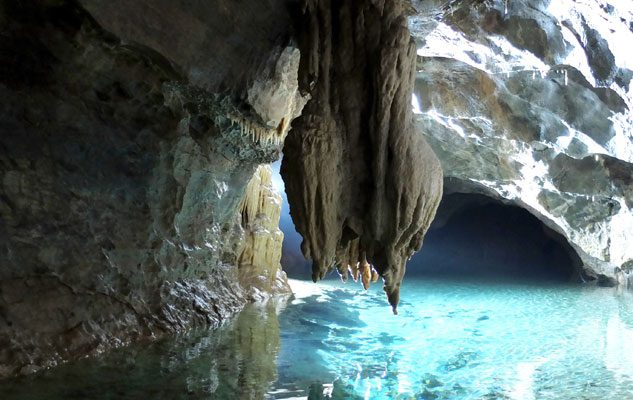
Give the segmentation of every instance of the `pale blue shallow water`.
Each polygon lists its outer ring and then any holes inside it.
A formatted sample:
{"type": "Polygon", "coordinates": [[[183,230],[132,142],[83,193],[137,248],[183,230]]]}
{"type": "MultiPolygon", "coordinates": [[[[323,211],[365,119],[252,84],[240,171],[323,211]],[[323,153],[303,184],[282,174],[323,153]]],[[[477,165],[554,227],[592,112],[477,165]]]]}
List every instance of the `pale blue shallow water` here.
{"type": "Polygon", "coordinates": [[[344,399],[569,399],[633,400],[633,297],[630,292],[582,286],[499,283],[467,281],[419,280],[410,277],[404,282],[398,316],[392,316],[379,283],[366,292],[356,284],[330,281],[318,283],[291,281],[298,296],[290,301],[249,306],[236,318],[216,332],[198,331],[150,344],[141,344],[118,350],[102,358],[85,360],[29,377],[0,384],[0,399],[307,399],[329,398],[344,399]]]}
{"type": "MultiPolygon", "coordinates": [[[[281,315],[282,344],[278,360],[279,376],[278,386],[292,382],[301,382],[304,387],[316,377],[327,383],[337,380],[337,388],[346,387],[347,396],[370,399],[414,398],[435,399],[633,399],[633,297],[630,292],[601,288],[564,285],[549,285],[407,279],[404,283],[398,317],[391,315],[379,286],[365,293],[355,285],[328,282],[321,284],[322,294],[294,300],[281,315]]],[[[311,288],[304,283],[294,281],[293,285],[299,293],[311,288]]]]}

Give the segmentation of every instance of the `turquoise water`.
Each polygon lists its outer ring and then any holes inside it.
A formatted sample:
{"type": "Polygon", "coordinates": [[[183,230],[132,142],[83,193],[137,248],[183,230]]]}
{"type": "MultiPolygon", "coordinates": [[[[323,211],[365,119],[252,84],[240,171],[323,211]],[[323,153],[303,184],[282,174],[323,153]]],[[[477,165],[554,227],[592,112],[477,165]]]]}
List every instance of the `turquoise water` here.
{"type": "Polygon", "coordinates": [[[327,284],[322,295],[294,301],[281,316],[283,339],[278,363],[280,382],[303,382],[304,387],[316,375],[326,383],[338,380],[349,395],[370,399],[412,398],[439,399],[633,399],[633,297],[630,292],[618,292],[611,289],[558,285],[546,286],[505,283],[432,281],[409,279],[404,284],[399,316],[391,316],[379,288],[366,293],[337,283],[327,284]]]}
{"type": "Polygon", "coordinates": [[[633,399],[633,297],[630,292],[581,286],[498,283],[466,281],[418,280],[409,278],[404,283],[399,316],[392,315],[379,285],[366,292],[351,282],[345,285],[331,280],[319,284],[297,281],[291,283],[298,296],[285,303],[281,301],[250,307],[217,332],[199,331],[151,344],[131,346],[99,359],[85,360],[34,376],[0,384],[0,399],[148,398],[219,399],[314,399],[325,398],[354,399],[609,399],[633,399]]]}

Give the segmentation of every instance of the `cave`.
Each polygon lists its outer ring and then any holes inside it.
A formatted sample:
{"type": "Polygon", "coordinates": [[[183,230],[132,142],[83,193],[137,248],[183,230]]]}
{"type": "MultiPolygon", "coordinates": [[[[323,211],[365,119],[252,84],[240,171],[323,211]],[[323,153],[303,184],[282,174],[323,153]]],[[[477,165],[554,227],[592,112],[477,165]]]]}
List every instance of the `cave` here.
{"type": "Polygon", "coordinates": [[[468,278],[510,280],[521,282],[555,282],[560,283],[581,281],[582,262],[577,254],[564,237],[547,226],[527,210],[515,205],[504,203],[491,197],[475,193],[452,193],[444,196],[437,211],[436,217],[425,238],[424,249],[412,257],[408,264],[408,275],[439,277],[447,279],[461,279],[468,278]]]}
{"type": "Polygon", "coordinates": [[[515,0],[267,0],[0,0],[0,398],[326,398],[597,398],[613,400],[633,398],[631,291],[633,280],[633,55],[624,44],[633,42],[633,10],[623,2],[515,0]],[[496,281],[534,282],[540,285],[490,286],[496,281]]]}

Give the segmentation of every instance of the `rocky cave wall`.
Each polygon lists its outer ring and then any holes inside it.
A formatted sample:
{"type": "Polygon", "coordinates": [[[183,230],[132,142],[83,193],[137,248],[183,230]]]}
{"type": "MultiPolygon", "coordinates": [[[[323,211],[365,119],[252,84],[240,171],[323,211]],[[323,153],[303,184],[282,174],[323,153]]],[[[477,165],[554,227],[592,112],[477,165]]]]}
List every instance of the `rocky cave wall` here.
{"type": "Polygon", "coordinates": [[[271,293],[289,291],[278,262],[280,233],[274,228],[279,218],[278,202],[260,165],[277,160],[290,122],[305,102],[297,92],[298,50],[286,46],[288,38],[278,24],[289,19],[283,2],[259,3],[245,9],[218,0],[186,5],[169,2],[83,2],[90,14],[76,1],[6,1],[0,3],[0,188],[0,377],[32,372],[79,356],[98,354],[110,348],[197,326],[215,326],[240,309],[249,298],[260,298],[271,293]]]}
{"type": "Polygon", "coordinates": [[[280,268],[279,198],[271,187],[269,168],[259,166],[278,159],[292,122],[312,98],[285,149],[284,173],[295,218],[305,239],[305,254],[314,260],[317,278],[339,261],[340,271],[363,270],[363,282],[383,276],[388,297],[395,311],[406,260],[419,247],[441,197],[442,182],[440,164],[413,126],[409,100],[414,84],[415,46],[406,25],[409,2],[356,0],[338,4],[322,1],[284,1],[84,0],[0,1],[0,178],[0,377],[33,372],[77,357],[98,354],[111,348],[199,326],[216,326],[241,308],[246,302],[289,290],[280,268]],[[294,25],[299,49],[292,47],[291,34],[294,25]]]}
{"type": "Polygon", "coordinates": [[[627,2],[556,0],[528,0],[486,1],[450,1],[444,9],[428,9],[426,2],[415,2],[419,13],[409,21],[418,45],[418,68],[415,91],[416,123],[439,158],[445,173],[445,192],[450,193],[480,193],[525,208],[551,228],[563,235],[582,259],[585,279],[594,279],[606,285],[631,283],[633,260],[633,117],[631,111],[633,104],[633,61],[628,46],[633,42],[633,3],[627,2]]]}

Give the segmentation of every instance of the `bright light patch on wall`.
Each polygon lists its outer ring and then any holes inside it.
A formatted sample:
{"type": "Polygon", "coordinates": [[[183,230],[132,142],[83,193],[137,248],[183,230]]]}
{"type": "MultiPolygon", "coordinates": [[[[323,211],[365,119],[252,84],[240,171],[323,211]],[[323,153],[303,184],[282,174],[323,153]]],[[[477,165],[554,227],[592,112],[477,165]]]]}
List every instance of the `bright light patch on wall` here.
{"type": "Polygon", "coordinates": [[[415,114],[422,114],[421,106],[420,105],[419,100],[415,94],[412,94],[412,98],[411,102],[414,115],[415,114]]]}
{"type": "Polygon", "coordinates": [[[571,24],[576,32],[583,32],[583,23],[597,30],[600,36],[606,40],[615,58],[616,65],[621,68],[633,69],[633,53],[629,51],[613,51],[617,49],[627,49],[633,37],[629,24],[633,15],[633,3],[629,0],[591,1],[559,0],[550,3],[547,9],[548,13],[561,21],[566,21],[567,25],[571,24]],[[612,11],[605,13],[596,13],[596,2],[600,6],[611,5],[612,11]],[[576,14],[570,17],[569,10],[574,10],[576,14]]]}

